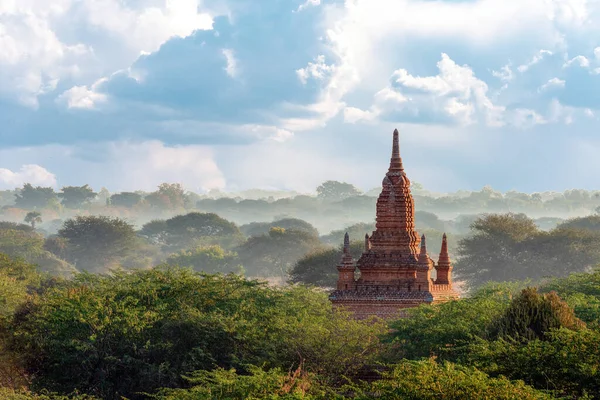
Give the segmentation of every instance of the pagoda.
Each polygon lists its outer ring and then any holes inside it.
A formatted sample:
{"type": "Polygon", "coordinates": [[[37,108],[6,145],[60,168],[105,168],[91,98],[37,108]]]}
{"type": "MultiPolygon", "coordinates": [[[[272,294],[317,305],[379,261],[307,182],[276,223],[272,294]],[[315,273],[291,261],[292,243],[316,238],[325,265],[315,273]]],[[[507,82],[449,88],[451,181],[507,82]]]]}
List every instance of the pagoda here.
{"type": "Polygon", "coordinates": [[[443,236],[440,253],[437,263],[428,255],[425,236],[420,237],[415,230],[414,201],[410,191],[410,181],[405,173],[399,149],[399,132],[394,129],[392,155],[389,168],[382,182],[382,191],[377,201],[376,210],[376,228],[370,236],[366,233],[364,252],[356,263],[349,252],[349,237],[346,232],[341,260],[337,267],[339,274],[336,290],[331,293],[329,298],[335,307],[342,307],[352,312],[357,319],[363,319],[373,315],[385,318],[395,318],[404,316],[403,309],[411,308],[420,305],[447,301],[458,297],[452,286],[452,267],[448,253],[446,233],[443,236]],[[435,269],[435,280],[431,275],[435,269]]]}

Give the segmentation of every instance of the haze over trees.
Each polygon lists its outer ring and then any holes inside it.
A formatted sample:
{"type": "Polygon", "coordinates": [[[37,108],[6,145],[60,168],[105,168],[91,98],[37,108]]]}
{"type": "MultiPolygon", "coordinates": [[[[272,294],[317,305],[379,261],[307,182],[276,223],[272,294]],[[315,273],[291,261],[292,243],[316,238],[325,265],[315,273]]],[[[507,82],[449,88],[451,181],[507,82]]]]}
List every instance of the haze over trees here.
{"type": "Polygon", "coordinates": [[[447,233],[456,278],[467,289],[462,300],[410,310],[411,318],[394,321],[354,321],[332,309],[324,289],[335,286],[344,232],[351,234],[351,254],[358,259],[364,248],[364,235],[376,229],[373,221],[377,191],[363,193],[348,183],[325,182],[314,195],[250,192],[248,198],[228,198],[217,192],[205,197],[185,191],[179,184],[163,184],[152,193],[95,191],[87,185],[55,190],[27,185],[16,191],[0,192],[3,205],[0,226],[0,397],[8,399],[90,399],[147,398],[147,392],[159,399],[212,399],[225,393],[231,399],[332,399],[403,398],[438,399],[441,393],[448,398],[534,399],[596,397],[600,391],[598,342],[600,337],[600,273],[593,268],[600,263],[600,220],[595,210],[600,204],[593,192],[571,191],[560,194],[499,193],[491,189],[440,196],[415,185],[417,231],[427,236],[429,253],[435,261],[443,232],[447,233]],[[251,277],[277,278],[281,286],[275,287],[251,277]],[[380,379],[360,381],[366,376],[380,379]]]}
{"type": "Polygon", "coordinates": [[[471,286],[477,286],[490,281],[502,281],[532,279],[537,280],[547,277],[565,276],[571,273],[589,270],[600,263],[600,231],[588,229],[598,217],[594,216],[570,220],[549,231],[540,230],[533,220],[522,214],[491,214],[477,219],[472,225],[472,234],[460,240],[458,250],[458,260],[455,265],[456,278],[466,280],[471,286]]]}

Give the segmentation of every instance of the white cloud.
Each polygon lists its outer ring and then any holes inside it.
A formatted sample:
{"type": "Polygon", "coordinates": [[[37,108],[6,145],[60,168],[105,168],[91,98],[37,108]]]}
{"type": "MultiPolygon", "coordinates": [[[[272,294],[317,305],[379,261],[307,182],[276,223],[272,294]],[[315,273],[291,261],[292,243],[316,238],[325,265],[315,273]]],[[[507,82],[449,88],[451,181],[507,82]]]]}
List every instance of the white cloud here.
{"type": "Polygon", "coordinates": [[[136,188],[143,190],[154,190],[161,182],[177,182],[181,183],[190,190],[221,188],[225,187],[225,179],[214,159],[213,151],[209,147],[192,145],[188,146],[168,146],[158,141],[149,141],[141,143],[119,142],[111,144],[104,165],[105,170],[103,179],[113,182],[117,189],[121,190],[136,188]]]}
{"type": "Polygon", "coordinates": [[[430,115],[435,121],[440,117],[464,125],[469,125],[480,120],[490,126],[499,126],[503,125],[502,117],[504,112],[504,107],[494,105],[487,95],[488,87],[485,82],[477,78],[469,66],[456,64],[448,55],[443,53],[437,65],[439,71],[439,75],[423,77],[412,75],[405,69],[398,69],[392,74],[391,85],[375,94],[375,103],[368,112],[351,107],[346,109],[345,116],[349,122],[355,122],[362,119],[372,119],[378,115],[388,114],[393,119],[395,114],[416,117],[420,115],[430,115]]]}
{"type": "Polygon", "coordinates": [[[8,165],[16,165],[20,162],[26,163],[36,160],[54,173],[51,173],[37,165],[25,165],[18,171],[13,172],[7,169],[0,169],[0,187],[13,188],[27,182],[37,185],[60,187],[60,186],[89,184],[95,189],[105,186],[111,191],[127,191],[138,190],[153,191],[162,182],[179,182],[187,189],[195,191],[226,187],[226,180],[215,159],[215,150],[208,146],[198,145],[182,145],[170,146],[155,140],[136,142],[138,141],[122,141],[99,143],[81,143],[77,145],[48,145],[36,147],[0,149],[0,159],[8,165]]]}
{"type": "Polygon", "coordinates": [[[301,11],[309,7],[319,6],[321,4],[321,0],[307,0],[302,4],[300,5],[296,11],[297,12],[301,11]]]}
{"type": "Polygon", "coordinates": [[[373,121],[381,112],[369,110],[364,110],[354,107],[347,107],[343,109],[344,119],[345,122],[353,124],[360,121],[373,121]]]}
{"type": "Polygon", "coordinates": [[[98,104],[106,102],[108,97],[104,94],[97,91],[98,86],[106,79],[101,79],[89,88],[85,86],[75,86],[61,94],[61,95],[57,97],[56,102],[64,104],[70,109],[72,108],[87,109],[94,109],[98,104]]]}
{"type": "Polygon", "coordinates": [[[315,62],[309,62],[307,66],[304,68],[296,70],[296,73],[299,79],[303,84],[307,83],[308,79],[312,78],[318,80],[323,80],[331,74],[335,70],[335,66],[326,64],[324,55],[320,55],[316,57],[315,62]]]}
{"type": "MultiPolygon", "coordinates": [[[[589,22],[591,17],[585,0],[526,0],[518,1],[484,0],[473,2],[434,2],[414,0],[347,0],[342,3],[325,7],[326,42],[337,59],[329,83],[323,87],[323,98],[330,100],[320,102],[328,111],[328,115],[335,116],[339,110],[344,109],[346,118],[354,121],[358,118],[371,119],[373,114],[361,114],[345,103],[345,95],[358,87],[372,89],[381,85],[381,76],[389,73],[390,59],[398,66],[398,59],[410,56],[390,54],[391,44],[395,43],[401,50],[404,43],[432,42],[449,40],[464,47],[486,50],[498,45],[506,46],[527,37],[527,47],[535,46],[541,48],[530,61],[517,67],[518,72],[525,72],[545,56],[554,54],[553,49],[564,45],[564,32],[577,29],[595,29],[589,22]]],[[[471,114],[470,106],[457,100],[451,100],[445,110],[449,113],[466,119],[471,114]]],[[[511,68],[507,66],[494,74],[504,81],[504,90],[513,76],[511,68]]],[[[304,81],[307,75],[302,71],[298,76],[304,81]]],[[[491,117],[490,124],[495,124],[496,117],[491,117]]]]}
{"type": "Polygon", "coordinates": [[[9,189],[22,186],[25,183],[30,183],[33,185],[56,187],[56,176],[41,166],[33,164],[28,164],[22,166],[18,171],[14,172],[5,168],[0,168],[0,188],[9,189]]]}
{"type": "Polygon", "coordinates": [[[533,66],[540,62],[546,55],[553,55],[552,51],[542,49],[535,54],[530,61],[517,67],[517,70],[522,73],[526,72],[529,69],[533,66]]]}
{"type": "Polygon", "coordinates": [[[148,2],[125,2],[118,0],[3,0],[0,5],[0,95],[14,99],[24,105],[34,108],[38,106],[38,96],[54,89],[60,80],[93,81],[116,70],[126,68],[143,52],[152,52],[172,36],[184,37],[199,29],[212,29],[212,16],[198,11],[199,0],[156,0],[148,2]],[[95,31],[93,36],[75,33],[80,25],[95,31]]]}
{"type": "Polygon", "coordinates": [[[531,128],[536,125],[545,124],[548,122],[545,118],[534,110],[522,108],[518,108],[510,113],[507,118],[510,124],[522,128],[531,128]]]}
{"type": "Polygon", "coordinates": [[[226,60],[226,65],[225,70],[230,77],[235,78],[238,74],[238,63],[235,57],[234,51],[231,49],[223,49],[222,52],[226,60]]]}
{"type": "Polygon", "coordinates": [[[564,88],[565,86],[565,80],[560,79],[556,77],[554,77],[540,87],[538,90],[540,92],[556,88],[564,88]]]}
{"type": "Polygon", "coordinates": [[[511,63],[507,63],[509,64],[505,65],[498,71],[493,70],[492,73],[493,76],[498,78],[503,82],[509,82],[514,79],[514,74],[511,68],[511,63]]]}
{"type": "Polygon", "coordinates": [[[576,110],[572,107],[562,105],[557,99],[552,99],[549,106],[548,117],[548,121],[556,123],[561,122],[567,125],[571,124],[573,122],[575,113],[576,110]]]}
{"type": "Polygon", "coordinates": [[[294,136],[294,133],[290,131],[272,126],[253,125],[251,126],[242,126],[241,129],[246,129],[253,133],[253,135],[260,139],[267,139],[272,140],[276,142],[284,142],[290,139],[294,136]]]}
{"type": "Polygon", "coordinates": [[[563,66],[563,68],[566,68],[572,65],[572,64],[576,64],[583,68],[587,68],[590,66],[590,62],[585,56],[579,55],[567,61],[563,66]]]}
{"type": "Polygon", "coordinates": [[[118,37],[122,40],[138,55],[142,52],[154,52],[168,39],[174,37],[186,37],[196,30],[206,30],[212,28],[212,17],[207,13],[199,12],[200,0],[169,0],[146,2],[136,2],[137,7],[133,7],[131,2],[127,3],[119,0],[92,1],[88,0],[83,2],[82,7],[86,22],[93,26],[118,37]]]}

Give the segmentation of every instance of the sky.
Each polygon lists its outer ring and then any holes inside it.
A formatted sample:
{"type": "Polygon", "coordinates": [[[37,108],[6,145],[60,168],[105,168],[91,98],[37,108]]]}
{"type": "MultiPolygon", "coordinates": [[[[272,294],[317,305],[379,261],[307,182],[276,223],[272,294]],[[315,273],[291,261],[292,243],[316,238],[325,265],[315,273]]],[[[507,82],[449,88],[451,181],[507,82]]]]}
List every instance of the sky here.
{"type": "Polygon", "coordinates": [[[393,129],[399,129],[402,158],[408,177],[433,191],[479,190],[487,184],[500,191],[516,190],[528,192],[598,189],[600,161],[600,0],[83,0],[0,0],[0,189],[16,188],[27,182],[44,186],[90,185],[96,189],[107,187],[110,191],[153,190],[162,182],[178,182],[196,193],[214,189],[233,191],[255,188],[311,192],[324,180],[347,181],[366,191],[381,184],[389,162],[393,129]]]}

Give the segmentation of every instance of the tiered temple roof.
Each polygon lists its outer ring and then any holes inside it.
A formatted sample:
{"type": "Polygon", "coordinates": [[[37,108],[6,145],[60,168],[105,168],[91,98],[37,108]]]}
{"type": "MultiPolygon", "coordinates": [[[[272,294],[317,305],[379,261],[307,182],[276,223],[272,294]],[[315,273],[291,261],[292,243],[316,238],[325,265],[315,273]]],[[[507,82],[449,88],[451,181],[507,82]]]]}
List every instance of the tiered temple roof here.
{"type": "Polygon", "coordinates": [[[451,271],[452,267],[448,254],[446,235],[443,236],[441,250],[437,265],[427,253],[425,236],[419,237],[414,225],[414,201],[410,191],[410,181],[405,172],[400,155],[398,130],[393,133],[392,155],[389,168],[382,182],[382,191],[377,201],[376,216],[376,230],[365,237],[365,251],[355,264],[349,251],[349,236],[345,236],[342,258],[338,266],[339,276],[336,290],[331,293],[330,298],[335,307],[343,307],[353,312],[356,318],[365,318],[372,315],[387,318],[402,316],[402,310],[425,303],[440,302],[459,297],[452,287],[451,271]],[[360,270],[360,277],[356,279],[356,269],[360,270]],[[435,269],[436,279],[432,279],[431,274],[435,269]]]}

